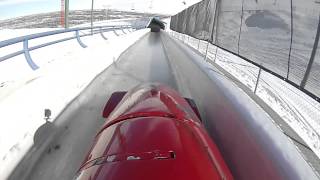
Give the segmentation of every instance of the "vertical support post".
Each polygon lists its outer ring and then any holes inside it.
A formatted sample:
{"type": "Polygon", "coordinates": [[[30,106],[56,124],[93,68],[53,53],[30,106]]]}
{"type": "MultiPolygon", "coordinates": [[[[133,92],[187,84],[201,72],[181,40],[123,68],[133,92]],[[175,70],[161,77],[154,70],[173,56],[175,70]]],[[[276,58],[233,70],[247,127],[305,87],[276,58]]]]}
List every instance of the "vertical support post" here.
{"type": "Polygon", "coordinates": [[[214,62],[215,64],[216,62],[216,60],[218,49],[217,45],[216,47],[215,55],[214,62]]]}
{"type": "Polygon", "coordinates": [[[207,61],[207,57],[209,44],[209,41],[207,41],[207,43],[205,55],[205,59],[203,60],[207,61]]]}
{"type": "Polygon", "coordinates": [[[61,0],[61,5],[60,20],[60,24],[63,28],[65,25],[65,1],[63,0],[61,0]]]}
{"type": "Polygon", "coordinates": [[[109,9],[107,7],[106,12],[106,20],[110,19],[108,17],[109,13],[109,9]]]}
{"type": "Polygon", "coordinates": [[[199,51],[200,44],[200,40],[199,38],[197,50],[199,51]]]}
{"type": "Polygon", "coordinates": [[[259,82],[262,68],[260,67],[263,65],[260,65],[259,68],[259,70],[257,79],[254,91],[254,94],[256,94],[257,89],[259,82]]]}
{"type": "Polygon", "coordinates": [[[301,88],[304,88],[306,84],[309,77],[310,73],[314,60],[318,46],[320,33],[320,15],[319,18],[318,27],[317,31],[314,44],[310,59],[304,76],[302,81],[300,85],[301,88]]]}
{"type": "Polygon", "coordinates": [[[293,36],[293,3],[292,1],[294,0],[291,0],[291,28],[290,37],[291,35],[290,40],[290,45],[288,58],[287,73],[286,79],[289,79],[290,69],[291,54],[292,50],[293,36]]]}
{"type": "Polygon", "coordinates": [[[64,23],[65,28],[69,28],[69,0],[65,0],[65,9],[64,13],[65,12],[64,17],[64,21],[65,25],[64,23]]]}
{"type": "Polygon", "coordinates": [[[215,30],[217,36],[217,29],[216,27],[219,10],[220,0],[216,0],[215,3],[214,17],[212,26],[211,37],[212,44],[216,44],[216,36],[215,39],[213,38],[214,32],[215,30]]]}
{"type": "Polygon", "coordinates": [[[94,4],[94,0],[92,0],[91,7],[91,35],[93,35],[93,10],[94,4]]]}

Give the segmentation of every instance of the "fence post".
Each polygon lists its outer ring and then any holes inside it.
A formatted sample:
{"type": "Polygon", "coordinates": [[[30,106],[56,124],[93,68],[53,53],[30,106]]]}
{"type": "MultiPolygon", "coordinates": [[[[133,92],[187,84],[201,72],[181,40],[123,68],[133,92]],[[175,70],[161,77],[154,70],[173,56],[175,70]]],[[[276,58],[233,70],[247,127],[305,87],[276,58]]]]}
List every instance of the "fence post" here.
{"type": "Polygon", "coordinates": [[[200,40],[199,38],[197,50],[199,51],[200,41],[200,40]]]}
{"type": "Polygon", "coordinates": [[[254,94],[256,94],[257,89],[259,82],[262,68],[260,67],[263,65],[260,65],[259,68],[259,70],[257,79],[254,91],[254,94]]]}
{"type": "Polygon", "coordinates": [[[92,0],[91,5],[91,20],[90,18],[91,22],[91,35],[93,35],[93,10],[94,4],[94,0],[92,0]]]}
{"type": "Polygon", "coordinates": [[[207,41],[206,51],[205,55],[205,59],[203,60],[207,61],[207,57],[209,44],[209,41],[207,41]]]}
{"type": "Polygon", "coordinates": [[[216,47],[215,55],[214,62],[215,64],[216,62],[216,60],[218,49],[217,45],[216,47]]]}
{"type": "Polygon", "coordinates": [[[65,0],[65,5],[64,3],[65,8],[64,13],[65,11],[64,19],[65,17],[64,21],[65,25],[64,23],[65,28],[69,28],[69,0],[65,0]]]}
{"type": "Polygon", "coordinates": [[[306,84],[309,77],[312,66],[314,61],[315,55],[316,55],[319,41],[320,33],[320,15],[319,17],[318,27],[317,31],[314,44],[310,59],[308,63],[307,68],[304,75],[303,80],[301,82],[300,87],[303,88],[304,88],[306,84]]]}

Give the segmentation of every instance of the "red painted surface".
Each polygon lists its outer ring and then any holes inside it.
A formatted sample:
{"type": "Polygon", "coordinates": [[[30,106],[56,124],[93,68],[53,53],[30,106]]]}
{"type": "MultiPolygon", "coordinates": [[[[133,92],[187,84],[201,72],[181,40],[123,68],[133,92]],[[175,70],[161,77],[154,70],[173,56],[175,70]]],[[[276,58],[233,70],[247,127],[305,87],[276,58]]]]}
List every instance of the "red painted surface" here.
{"type": "Polygon", "coordinates": [[[65,21],[64,23],[65,17],[65,0],[61,0],[61,5],[60,20],[61,26],[64,27],[65,25],[65,21]]]}
{"type": "Polygon", "coordinates": [[[155,180],[172,179],[195,180],[206,180],[233,179],[229,170],[221,156],[219,151],[208,135],[197,116],[187,102],[177,92],[162,85],[145,85],[128,92],[108,118],[102,129],[98,133],[91,149],[79,170],[77,179],[86,180],[102,180],[106,179],[119,180],[155,180]]]}

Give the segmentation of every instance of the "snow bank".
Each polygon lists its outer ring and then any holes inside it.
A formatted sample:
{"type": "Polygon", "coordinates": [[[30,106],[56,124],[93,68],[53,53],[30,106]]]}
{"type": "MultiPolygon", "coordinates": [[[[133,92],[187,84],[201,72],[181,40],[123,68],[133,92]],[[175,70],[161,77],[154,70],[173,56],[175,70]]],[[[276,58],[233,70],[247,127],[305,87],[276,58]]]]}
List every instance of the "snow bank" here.
{"type": "MultiPolygon", "coordinates": [[[[25,61],[24,56],[19,56],[0,63],[0,121],[1,125],[0,138],[0,179],[5,179],[28,151],[33,144],[34,133],[39,127],[45,123],[44,116],[44,109],[49,109],[53,112],[49,121],[53,121],[70,101],[80,93],[91,81],[95,76],[101,72],[116,60],[121,53],[141,37],[149,31],[145,29],[131,33],[127,30],[115,32],[108,32],[104,33],[108,40],[104,40],[99,34],[82,38],[83,43],[87,45],[87,48],[80,47],[76,40],[72,40],[43,48],[31,52],[31,56],[36,63],[41,68],[36,71],[32,71],[25,61]]],[[[36,29],[34,30],[5,30],[0,32],[1,39],[33,33],[47,31],[47,29],[36,29]]],[[[29,41],[31,45],[45,42],[52,37],[29,41]]],[[[10,53],[13,49],[0,49],[0,53],[10,53]]],[[[68,34],[58,36],[67,36],[68,34]]],[[[15,48],[19,48],[18,44],[15,48]]]]}

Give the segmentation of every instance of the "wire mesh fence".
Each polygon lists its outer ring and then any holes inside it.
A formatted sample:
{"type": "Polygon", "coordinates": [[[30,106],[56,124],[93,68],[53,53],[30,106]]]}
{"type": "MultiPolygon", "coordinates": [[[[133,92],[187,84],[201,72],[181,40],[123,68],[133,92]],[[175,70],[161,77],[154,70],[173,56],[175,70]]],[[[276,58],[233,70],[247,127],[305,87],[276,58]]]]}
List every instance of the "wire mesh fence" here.
{"type": "Polygon", "coordinates": [[[320,166],[319,162],[320,152],[320,103],[319,103],[306,94],[302,93],[300,90],[280,79],[268,72],[234,54],[231,53],[215,45],[199,39],[183,34],[174,31],[170,31],[171,36],[179,40],[192,48],[204,57],[208,65],[207,68],[222,76],[226,77],[236,84],[241,84],[245,86],[241,86],[246,92],[246,89],[253,92],[267,105],[282,118],[287,125],[280,122],[276,122],[285,134],[296,142],[296,145],[302,144],[304,146],[300,149],[306,157],[306,159],[317,172],[320,172],[320,166]],[[297,137],[292,135],[290,128],[286,128],[288,124],[301,139],[297,139],[297,137]],[[312,153],[306,154],[306,151],[302,150],[306,147],[314,153],[314,157],[312,153]],[[224,71],[220,71],[222,67],[224,71]],[[221,67],[220,70],[216,67],[221,67]]]}
{"type": "Polygon", "coordinates": [[[320,5],[319,1],[289,0],[274,1],[266,0],[204,0],[171,17],[170,28],[175,31],[192,36],[197,39],[208,41],[228,51],[233,53],[254,64],[259,65],[261,64],[264,69],[300,89],[319,102],[320,94],[320,54],[319,49],[320,21],[319,17],[320,5]]]}

